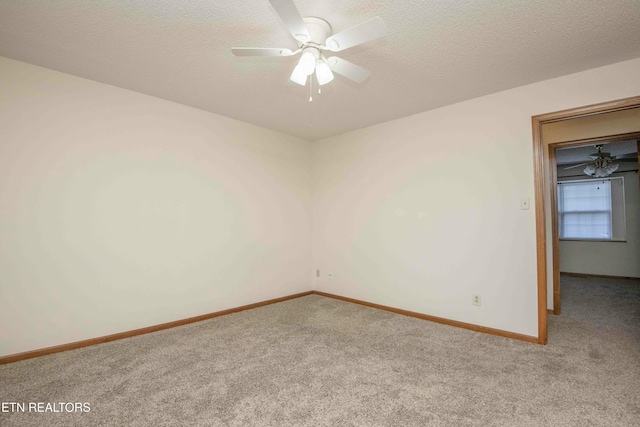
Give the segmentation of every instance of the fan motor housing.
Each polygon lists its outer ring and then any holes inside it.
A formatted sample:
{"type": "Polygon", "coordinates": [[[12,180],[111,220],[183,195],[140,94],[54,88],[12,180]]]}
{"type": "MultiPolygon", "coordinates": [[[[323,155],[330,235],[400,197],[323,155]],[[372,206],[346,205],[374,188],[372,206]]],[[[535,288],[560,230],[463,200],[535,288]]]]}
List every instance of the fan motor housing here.
{"type": "Polygon", "coordinates": [[[302,19],[306,25],[311,36],[310,41],[304,44],[311,43],[319,45],[324,45],[327,38],[331,36],[332,32],[332,28],[330,24],[325,20],[321,18],[315,17],[306,17],[302,19]]]}

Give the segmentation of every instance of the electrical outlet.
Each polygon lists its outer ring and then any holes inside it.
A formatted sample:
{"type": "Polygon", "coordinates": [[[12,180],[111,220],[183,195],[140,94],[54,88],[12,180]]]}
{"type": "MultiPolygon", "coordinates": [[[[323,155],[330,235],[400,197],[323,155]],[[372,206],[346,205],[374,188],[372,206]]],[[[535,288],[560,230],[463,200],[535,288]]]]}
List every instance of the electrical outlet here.
{"type": "Polygon", "coordinates": [[[329,272],[328,274],[328,278],[329,280],[333,280],[334,276],[334,273],[333,272],[329,272]]]}
{"type": "Polygon", "coordinates": [[[316,271],[316,277],[319,278],[321,277],[320,272],[320,271],[318,268],[316,271]]]}
{"type": "Polygon", "coordinates": [[[477,294],[472,294],[472,304],[475,306],[481,306],[481,295],[477,294]]]}

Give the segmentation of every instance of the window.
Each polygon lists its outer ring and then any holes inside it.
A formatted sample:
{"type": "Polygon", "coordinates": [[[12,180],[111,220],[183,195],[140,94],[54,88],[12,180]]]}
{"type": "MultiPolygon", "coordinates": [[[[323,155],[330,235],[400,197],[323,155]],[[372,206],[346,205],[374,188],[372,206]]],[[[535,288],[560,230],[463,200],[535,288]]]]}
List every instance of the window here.
{"type": "Polygon", "coordinates": [[[624,240],[625,236],[624,203],[623,177],[607,178],[608,179],[564,181],[558,183],[558,204],[559,238],[567,240],[624,240]]]}

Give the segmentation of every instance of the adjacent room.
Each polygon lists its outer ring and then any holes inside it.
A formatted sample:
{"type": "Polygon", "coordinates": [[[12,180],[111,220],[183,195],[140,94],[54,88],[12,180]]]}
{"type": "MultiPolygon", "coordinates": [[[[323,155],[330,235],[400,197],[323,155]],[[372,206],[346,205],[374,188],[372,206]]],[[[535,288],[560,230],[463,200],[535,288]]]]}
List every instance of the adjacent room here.
{"type": "MultiPolygon", "coordinates": [[[[601,133],[617,134],[583,145],[579,142],[570,143],[580,145],[569,148],[559,148],[555,151],[557,200],[557,253],[554,289],[553,313],[599,327],[605,330],[636,332],[640,313],[637,305],[640,300],[640,196],[640,180],[638,176],[638,149],[640,141],[626,138],[640,133],[620,134],[621,124],[627,121],[622,115],[633,113],[633,126],[640,130],[640,118],[633,109],[617,113],[617,120],[607,120],[607,127],[598,125],[601,133]]],[[[584,120],[591,122],[600,118],[589,117],[584,120]]]]}
{"type": "Polygon", "coordinates": [[[416,1],[327,0],[185,1],[181,2],[0,0],[0,426],[124,425],[200,425],[633,426],[640,417],[640,181],[637,174],[640,121],[640,4],[635,0],[610,2],[416,1]]]}

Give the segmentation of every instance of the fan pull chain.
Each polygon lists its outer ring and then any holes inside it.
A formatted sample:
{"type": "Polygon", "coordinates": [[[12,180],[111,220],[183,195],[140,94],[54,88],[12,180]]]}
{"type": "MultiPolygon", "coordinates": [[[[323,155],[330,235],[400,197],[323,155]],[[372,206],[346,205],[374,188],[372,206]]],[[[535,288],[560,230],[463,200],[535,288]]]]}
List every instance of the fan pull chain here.
{"type": "Polygon", "coordinates": [[[309,102],[312,102],[313,100],[312,94],[313,88],[313,79],[311,76],[313,75],[313,73],[310,77],[312,78],[309,79],[310,93],[309,102]]]}

